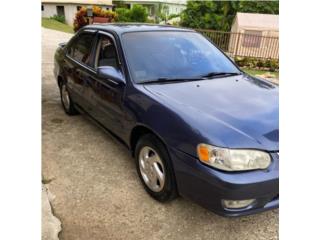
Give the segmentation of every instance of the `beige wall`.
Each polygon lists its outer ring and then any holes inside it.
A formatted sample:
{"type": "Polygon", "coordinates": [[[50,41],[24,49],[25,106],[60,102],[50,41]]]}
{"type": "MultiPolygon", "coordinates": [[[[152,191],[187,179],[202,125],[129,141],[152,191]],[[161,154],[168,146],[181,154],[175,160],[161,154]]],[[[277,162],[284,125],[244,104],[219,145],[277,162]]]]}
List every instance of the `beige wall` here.
{"type": "MultiPolygon", "coordinates": [[[[241,56],[260,57],[268,57],[278,59],[279,57],[279,42],[278,38],[280,33],[275,29],[254,28],[252,27],[239,27],[236,19],[231,29],[231,33],[242,33],[241,35],[237,34],[231,34],[230,39],[228,50],[229,53],[234,54],[241,56]],[[246,36],[242,35],[248,31],[259,31],[262,37],[260,41],[259,47],[249,47],[244,44],[246,36]]],[[[256,40],[252,36],[252,41],[256,40]]]]}

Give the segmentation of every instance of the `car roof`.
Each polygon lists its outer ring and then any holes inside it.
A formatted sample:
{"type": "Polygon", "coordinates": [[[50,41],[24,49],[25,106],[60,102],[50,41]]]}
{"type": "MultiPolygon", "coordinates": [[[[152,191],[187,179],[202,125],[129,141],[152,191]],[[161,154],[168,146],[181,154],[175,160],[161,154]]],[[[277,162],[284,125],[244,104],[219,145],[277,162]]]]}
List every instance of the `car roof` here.
{"type": "Polygon", "coordinates": [[[190,32],[190,31],[194,32],[194,30],[190,29],[183,28],[166,25],[149,24],[133,23],[107,23],[103,24],[93,24],[83,27],[83,29],[90,29],[105,30],[112,31],[118,34],[119,35],[123,33],[130,32],[151,31],[179,31],[190,32]]]}

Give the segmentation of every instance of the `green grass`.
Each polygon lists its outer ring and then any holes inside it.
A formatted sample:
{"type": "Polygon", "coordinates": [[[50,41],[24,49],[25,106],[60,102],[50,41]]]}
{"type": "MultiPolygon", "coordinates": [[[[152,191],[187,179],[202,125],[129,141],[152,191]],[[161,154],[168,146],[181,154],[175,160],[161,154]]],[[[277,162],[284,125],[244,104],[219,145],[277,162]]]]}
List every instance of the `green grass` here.
{"type": "Polygon", "coordinates": [[[254,76],[257,75],[262,75],[267,73],[271,75],[274,75],[274,79],[275,78],[279,79],[279,72],[273,72],[261,70],[251,69],[245,68],[241,68],[243,71],[249,74],[254,76]]]}
{"type": "Polygon", "coordinates": [[[68,25],[57,21],[53,19],[46,18],[42,18],[42,27],[59,31],[70,33],[74,33],[73,29],[72,27],[68,25]]]}

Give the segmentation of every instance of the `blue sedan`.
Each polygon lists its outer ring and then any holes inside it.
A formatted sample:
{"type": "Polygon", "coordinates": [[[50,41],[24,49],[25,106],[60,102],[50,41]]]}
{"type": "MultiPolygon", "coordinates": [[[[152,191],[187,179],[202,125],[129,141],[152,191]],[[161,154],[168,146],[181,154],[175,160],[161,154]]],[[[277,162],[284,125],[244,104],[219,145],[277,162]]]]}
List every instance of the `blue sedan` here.
{"type": "Polygon", "coordinates": [[[85,113],[96,123],[126,146],[131,151],[136,163],[137,172],[147,193],[160,202],[165,202],[180,196],[190,199],[221,215],[228,216],[240,216],[277,208],[279,203],[279,156],[278,87],[270,82],[250,76],[241,71],[226,55],[207,39],[193,30],[167,26],[134,24],[102,24],[83,27],[68,43],[61,43],[55,54],[54,72],[61,95],[61,101],[65,112],[69,115],[85,113]]]}

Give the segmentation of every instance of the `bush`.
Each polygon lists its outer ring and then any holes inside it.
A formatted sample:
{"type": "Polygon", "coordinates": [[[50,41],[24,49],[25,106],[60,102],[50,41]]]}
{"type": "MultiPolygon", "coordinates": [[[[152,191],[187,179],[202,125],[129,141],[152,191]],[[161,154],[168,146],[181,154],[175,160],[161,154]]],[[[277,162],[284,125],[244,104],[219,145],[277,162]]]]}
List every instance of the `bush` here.
{"type": "Polygon", "coordinates": [[[116,9],[117,17],[116,21],[119,22],[147,22],[148,20],[147,16],[148,16],[146,8],[140,5],[136,4],[130,9],[124,8],[118,8],[116,9]]]}
{"type": "Polygon", "coordinates": [[[50,19],[54,19],[55,20],[62,23],[65,23],[65,17],[63,16],[55,15],[51,17],[50,18],[50,19]]]}
{"type": "Polygon", "coordinates": [[[134,5],[130,11],[130,17],[132,22],[146,22],[148,14],[147,13],[147,9],[141,5],[134,5]]]}
{"type": "Polygon", "coordinates": [[[180,17],[180,15],[178,14],[171,14],[168,16],[168,20],[178,17],[180,17]]]}
{"type": "Polygon", "coordinates": [[[88,24],[87,9],[84,7],[82,7],[76,14],[74,21],[74,29],[75,33],[77,31],[84,26],[88,24]]]}
{"type": "Polygon", "coordinates": [[[266,70],[273,72],[275,71],[279,71],[279,60],[275,59],[261,59],[249,57],[237,57],[236,56],[235,61],[239,67],[245,67],[253,69],[266,70]]]}
{"type": "MultiPolygon", "coordinates": [[[[77,31],[81,28],[89,23],[90,17],[87,16],[87,8],[83,7],[76,13],[74,21],[74,29],[75,33],[77,31]]],[[[93,6],[93,17],[102,17],[107,18],[107,21],[110,22],[114,22],[117,18],[117,13],[114,12],[109,10],[104,10],[100,7],[96,6],[93,6]]]]}
{"type": "Polygon", "coordinates": [[[130,10],[126,8],[116,8],[116,10],[115,10],[117,14],[118,17],[117,17],[116,21],[119,22],[130,22],[131,18],[130,17],[130,10]]]}

